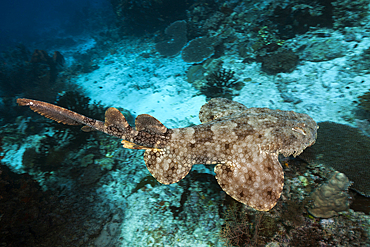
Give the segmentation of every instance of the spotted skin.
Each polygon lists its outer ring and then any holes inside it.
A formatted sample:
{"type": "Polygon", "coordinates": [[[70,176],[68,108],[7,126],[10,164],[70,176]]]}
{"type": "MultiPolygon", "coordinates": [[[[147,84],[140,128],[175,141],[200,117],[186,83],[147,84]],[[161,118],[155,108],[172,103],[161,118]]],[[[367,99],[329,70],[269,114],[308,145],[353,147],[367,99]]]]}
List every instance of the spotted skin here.
{"type": "Polygon", "coordinates": [[[241,104],[227,99],[217,98],[211,100],[201,108],[199,116],[202,124],[186,128],[168,129],[155,118],[147,114],[139,115],[135,120],[136,129],[132,128],[121,113],[115,108],[109,108],[106,113],[105,122],[94,120],[60,107],[43,102],[26,99],[18,99],[19,105],[28,105],[33,110],[56,121],[67,124],[83,124],[92,128],[123,139],[122,143],[125,148],[136,149],[145,149],[144,158],[147,168],[158,181],[164,184],[176,183],[187,175],[194,164],[215,164],[216,179],[223,190],[236,200],[261,211],[267,211],[275,206],[282,192],[284,181],[284,176],[282,168],[278,160],[278,154],[297,156],[307,147],[315,143],[318,126],[313,119],[307,115],[288,111],[273,110],[266,108],[248,108],[241,104]]]}

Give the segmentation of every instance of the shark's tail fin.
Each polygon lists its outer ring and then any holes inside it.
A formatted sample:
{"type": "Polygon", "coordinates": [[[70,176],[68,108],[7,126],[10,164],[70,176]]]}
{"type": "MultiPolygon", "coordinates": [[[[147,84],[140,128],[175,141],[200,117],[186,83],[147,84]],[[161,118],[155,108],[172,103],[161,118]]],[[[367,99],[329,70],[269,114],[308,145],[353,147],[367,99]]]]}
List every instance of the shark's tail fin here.
{"type": "Polygon", "coordinates": [[[108,134],[114,136],[121,138],[131,138],[135,131],[130,126],[125,118],[119,110],[115,108],[110,108],[106,111],[105,116],[105,122],[93,119],[59,106],[44,102],[35,100],[22,98],[18,98],[17,101],[18,105],[23,106],[29,106],[30,109],[43,116],[53,120],[59,123],[70,125],[85,125],[81,130],[86,131],[98,130],[108,134]]]}
{"type": "Polygon", "coordinates": [[[125,148],[136,149],[142,149],[161,148],[167,140],[166,138],[166,134],[168,130],[160,121],[149,115],[145,114],[139,115],[136,119],[136,129],[131,127],[122,113],[117,109],[112,107],[107,109],[105,113],[105,122],[93,119],[59,106],[44,102],[30,99],[20,98],[16,102],[21,106],[29,106],[33,111],[57,122],[69,125],[83,125],[82,130],[87,132],[89,131],[98,130],[110,135],[123,139],[122,143],[125,148]]]}
{"type": "Polygon", "coordinates": [[[85,116],[61,107],[48,103],[40,101],[29,99],[23,98],[19,98],[18,97],[17,102],[19,106],[29,106],[31,110],[45,117],[53,120],[59,123],[67,124],[68,125],[78,125],[85,124],[84,121],[85,116]]]}

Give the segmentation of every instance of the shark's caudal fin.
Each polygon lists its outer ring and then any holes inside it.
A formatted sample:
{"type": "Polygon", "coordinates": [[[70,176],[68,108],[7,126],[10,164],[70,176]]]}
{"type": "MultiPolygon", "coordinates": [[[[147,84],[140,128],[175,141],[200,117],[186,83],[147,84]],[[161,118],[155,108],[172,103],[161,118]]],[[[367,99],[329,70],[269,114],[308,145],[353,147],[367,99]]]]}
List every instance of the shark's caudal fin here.
{"type": "Polygon", "coordinates": [[[61,107],[55,105],[40,101],[22,98],[17,98],[17,102],[19,106],[29,106],[31,110],[45,117],[53,120],[59,123],[61,123],[69,125],[79,125],[84,124],[82,119],[86,117],[82,115],[61,107]]]}
{"type": "Polygon", "coordinates": [[[18,105],[23,106],[29,106],[31,110],[57,122],[69,125],[86,125],[81,129],[84,131],[98,130],[113,136],[126,139],[126,140],[132,138],[136,131],[132,129],[125,118],[119,110],[115,108],[110,108],[106,111],[105,116],[105,122],[93,119],[59,106],[44,102],[35,100],[22,98],[18,98],[17,101],[18,105]]]}

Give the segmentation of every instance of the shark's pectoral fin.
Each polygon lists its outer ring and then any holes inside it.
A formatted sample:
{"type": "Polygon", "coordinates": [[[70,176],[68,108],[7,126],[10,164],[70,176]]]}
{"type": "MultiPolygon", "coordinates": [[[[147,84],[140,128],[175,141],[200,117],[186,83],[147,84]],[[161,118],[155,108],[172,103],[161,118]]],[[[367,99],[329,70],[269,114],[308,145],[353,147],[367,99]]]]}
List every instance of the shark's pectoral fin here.
{"type": "Polygon", "coordinates": [[[143,146],[136,144],[135,143],[124,140],[122,140],[121,143],[122,143],[124,148],[131,149],[138,149],[136,150],[145,149],[154,149],[152,148],[143,146]]]}
{"type": "Polygon", "coordinates": [[[81,130],[85,132],[88,132],[95,131],[97,130],[93,128],[85,125],[86,126],[81,127],[81,130]]]}
{"type": "Polygon", "coordinates": [[[242,164],[235,161],[217,165],[215,168],[216,178],[220,186],[225,192],[236,200],[260,211],[267,211],[274,207],[280,197],[283,187],[284,175],[276,154],[269,154],[261,152],[259,157],[254,157],[255,163],[250,163],[242,164]]]}
{"type": "Polygon", "coordinates": [[[163,149],[148,149],[144,154],[144,159],[147,167],[150,172],[160,183],[165,184],[170,184],[178,182],[182,179],[188,174],[191,169],[192,165],[186,157],[182,157],[178,155],[173,155],[167,152],[163,149]]]}

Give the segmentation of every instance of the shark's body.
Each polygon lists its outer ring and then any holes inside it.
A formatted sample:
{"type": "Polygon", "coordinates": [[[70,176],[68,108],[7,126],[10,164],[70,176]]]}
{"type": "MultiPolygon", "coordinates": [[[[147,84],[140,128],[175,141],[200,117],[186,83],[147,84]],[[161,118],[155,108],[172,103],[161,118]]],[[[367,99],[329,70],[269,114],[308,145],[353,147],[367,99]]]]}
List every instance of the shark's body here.
{"type": "Polygon", "coordinates": [[[216,178],[222,189],[235,199],[258,210],[265,211],[269,210],[277,203],[283,189],[284,175],[277,155],[281,153],[286,156],[299,154],[307,147],[315,142],[317,130],[317,126],[314,120],[307,115],[288,111],[273,110],[266,108],[248,108],[241,104],[227,99],[218,98],[211,100],[202,107],[199,116],[202,124],[186,128],[168,129],[155,118],[147,114],[139,115],[135,121],[135,129],[130,126],[122,114],[115,108],[109,108],[105,115],[105,122],[92,119],[58,106],[39,101],[27,99],[17,99],[18,104],[30,106],[32,110],[58,122],[71,125],[84,124],[83,130],[98,130],[113,136],[121,138],[124,147],[132,149],[146,149],[144,157],[147,168],[158,181],[164,184],[176,183],[187,175],[194,164],[216,164],[215,168],[216,178]]]}

